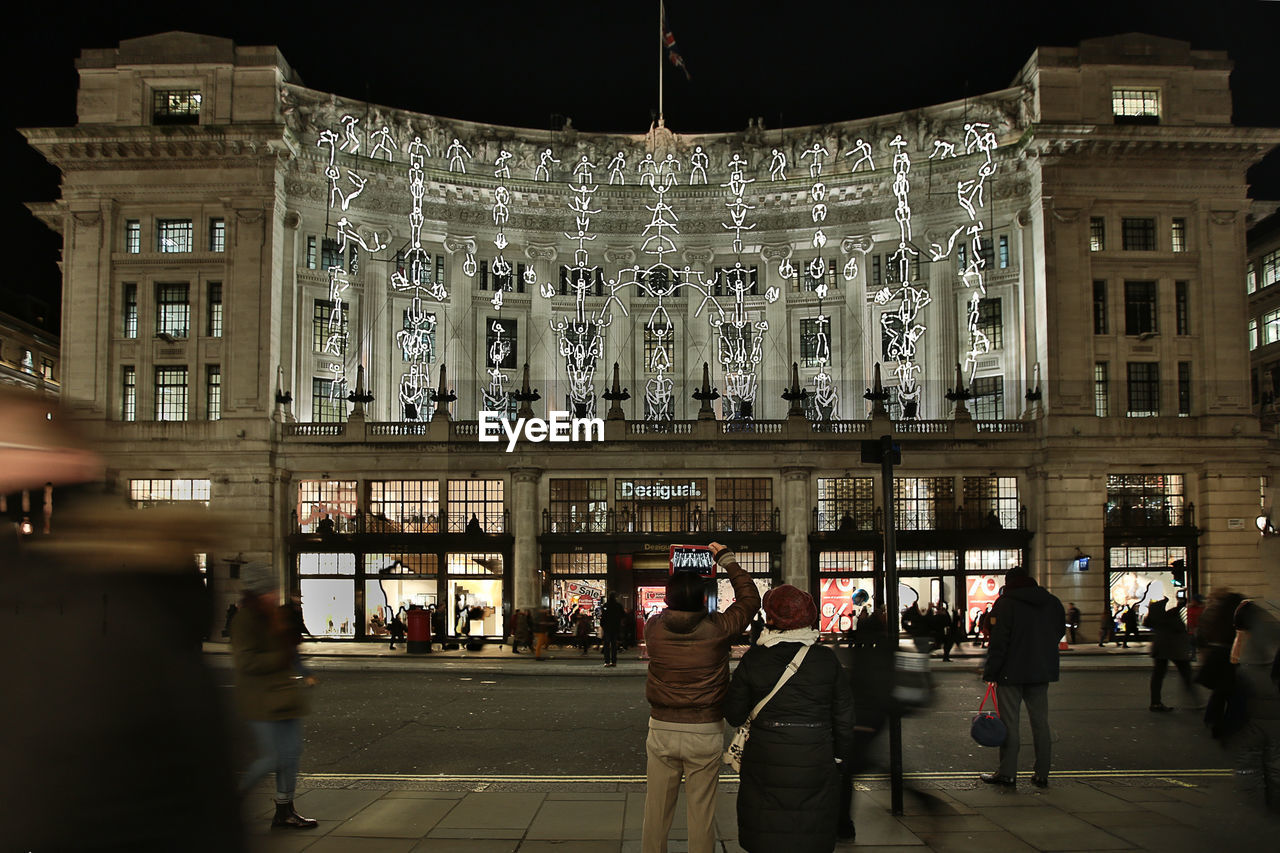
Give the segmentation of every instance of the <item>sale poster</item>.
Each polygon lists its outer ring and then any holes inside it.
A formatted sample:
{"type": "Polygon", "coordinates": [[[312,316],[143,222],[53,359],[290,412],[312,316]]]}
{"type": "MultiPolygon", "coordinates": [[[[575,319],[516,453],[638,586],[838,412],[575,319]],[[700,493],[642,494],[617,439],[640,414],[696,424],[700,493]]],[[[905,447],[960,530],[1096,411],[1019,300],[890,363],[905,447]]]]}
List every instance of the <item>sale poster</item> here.
{"type": "Polygon", "coordinates": [[[1003,584],[1003,575],[990,575],[971,575],[966,577],[966,604],[967,608],[966,631],[972,632],[978,616],[998,599],[1000,589],[1003,584]]]}
{"type": "Polygon", "coordinates": [[[821,578],[820,583],[820,607],[819,630],[823,633],[842,633],[851,629],[853,612],[852,596],[859,587],[858,578],[821,578]]]}

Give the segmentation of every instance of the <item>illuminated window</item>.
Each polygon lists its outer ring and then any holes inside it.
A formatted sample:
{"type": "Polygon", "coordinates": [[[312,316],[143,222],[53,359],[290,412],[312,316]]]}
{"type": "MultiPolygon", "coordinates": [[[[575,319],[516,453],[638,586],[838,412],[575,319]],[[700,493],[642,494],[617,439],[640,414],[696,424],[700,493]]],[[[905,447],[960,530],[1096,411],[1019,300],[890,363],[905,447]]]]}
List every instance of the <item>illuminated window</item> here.
{"type": "Polygon", "coordinates": [[[553,553],[551,557],[551,570],[554,575],[585,575],[598,576],[607,574],[608,560],[608,555],[604,553],[553,553]]]}
{"type": "Polygon", "coordinates": [[[1257,279],[1256,270],[1253,262],[1248,260],[1246,267],[1246,289],[1248,294],[1254,293],[1257,288],[1257,279]]]}
{"type": "Polygon", "coordinates": [[[332,379],[313,378],[312,387],[312,423],[340,423],[347,419],[347,404],[345,384],[332,379]]]}
{"type": "Polygon", "coordinates": [[[188,368],[184,366],[164,366],[155,368],[155,421],[184,421],[188,419],[188,368]]]}
{"type": "Polygon", "coordinates": [[[1015,529],[1019,528],[1019,505],[1017,481],[1015,477],[978,476],[963,478],[963,495],[966,526],[976,527],[995,526],[989,522],[990,514],[994,512],[1002,529],[1015,529]]]}
{"type": "Polygon", "coordinates": [[[306,265],[308,269],[316,269],[317,265],[317,246],[316,237],[312,235],[307,237],[306,250],[306,265]]]}
{"type": "Polygon", "coordinates": [[[641,478],[639,479],[615,479],[615,512],[619,531],[636,532],[690,532],[703,530],[707,510],[708,480],[703,478],[669,479],[641,478]]]}
{"type": "Polygon", "coordinates": [[[1180,253],[1187,251],[1186,220],[1183,218],[1174,218],[1171,222],[1171,251],[1180,253]]]}
{"type": "Polygon", "coordinates": [[[369,517],[366,524],[366,532],[377,533],[432,533],[439,532],[439,482],[435,480],[370,481],[369,517]]]}
{"type": "Polygon", "coordinates": [[[1280,279],[1280,249],[1277,249],[1262,257],[1262,277],[1261,286],[1266,287],[1277,283],[1280,279]]]}
{"type": "Polygon", "coordinates": [[[874,480],[869,478],[818,478],[818,508],[817,531],[853,530],[868,531],[874,530],[874,480]]]}
{"type": "Polygon", "coordinates": [[[1090,217],[1090,252],[1096,252],[1105,251],[1105,219],[1102,217],[1090,217]]]}
{"type": "Polygon", "coordinates": [[[1160,93],[1159,89],[1114,88],[1112,94],[1112,103],[1113,115],[1117,124],[1125,123],[1152,124],[1158,123],[1160,114],[1160,93]]]}
{"type": "Polygon", "coordinates": [[[573,479],[551,479],[550,484],[550,533],[573,533],[604,532],[606,528],[608,507],[607,498],[607,480],[603,478],[577,478],[573,479]]]}
{"type": "Polygon", "coordinates": [[[1127,366],[1128,406],[1126,414],[1129,417],[1154,417],[1160,414],[1159,364],[1155,362],[1129,362],[1127,366]]]}
{"type": "Polygon", "coordinates": [[[1257,318],[1250,318],[1248,325],[1248,347],[1250,351],[1255,350],[1259,345],[1259,322],[1257,318]]]}
{"type": "Polygon", "coordinates": [[[185,283],[156,284],[156,334],[166,334],[176,338],[186,338],[189,333],[190,310],[189,299],[189,285],[185,283]]]}
{"type": "Polygon", "coordinates": [[[1094,389],[1095,417],[1109,417],[1109,371],[1107,362],[1096,362],[1094,366],[1094,389]]]}
{"type": "Polygon", "coordinates": [[[333,524],[334,532],[354,532],[357,507],[357,480],[334,480],[322,479],[299,481],[297,517],[300,532],[316,532],[320,523],[327,517],[333,524]]]}
{"type": "Polygon", "coordinates": [[[992,349],[997,350],[1003,348],[1002,300],[998,298],[984,298],[979,301],[978,308],[978,330],[986,335],[992,349]]]}
{"type": "Polygon", "coordinates": [[[1184,523],[1185,498],[1183,474],[1110,474],[1107,478],[1107,499],[1105,515],[1106,526],[1180,526],[1184,523]]]}
{"type": "Polygon", "coordinates": [[[1265,345],[1280,341],[1280,309],[1276,309],[1263,315],[1262,319],[1263,329],[1262,343],[1265,345]]]}
{"type": "Polygon", "coordinates": [[[939,529],[954,514],[955,498],[953,477],[926,477],[920,478],[898,477],[893,482],[895,518],[898,528],[902,530],[924,530],[939,529]]]}
{"type": "Polygon", "coordinates": [[[504,484],[502,480],[469,480],[448,480],[448,519],[447,532],[465,532],[472,516],[475,515],[483,533],[504,533],[504,484]]]}
{"type": "Polygon", "coordinates": [[[1007,235],[999,235],[999,269],[1007,269],[1010,265],[1009,239],[1007,235]]]}
{"type": "Polygon", "coordinates": [[[829,363],[831,359],[831,322],[829,316],[820,326],[817,318],[802,319],[800,340],[801,348],[801,366],[810,368],[817,367],[824,363],[829,363]],[[820,347],[823,335],[826,339],[826,348],[820,347]]]}
{"type": "Polygon", "coordinates": [[[160,125],[185,124],[198,124],[202,99],[200,89],[185,89],[153,90],[153,107],[152,114],[153,124],[160,125]]]}
{"type": "Polygon", "coordinates": [[[208,287],[207,318],[207,336],[212,337],[222,337],[223,329],[223,317],[222,284],[218,282],[211,282],[208,287]]]}
{"type": "Polygon", "coordinates": [[[221,380],[220,365],[208,365],[206,372],[206,418],[210,421],[220,420],[221,414],[221,380]]]}
{"type": "Polygon", "coordinates": [[[137,254],[141,252],[141,226],[139,220],[127,220],[125,224],[125,253],[137,254]]]}
{"type": "Polygon", "coordinates": [[[492,354],[502,354],[496,365],[499,369],[515,369],[517,365],[517,320],[511,319],[489,318],[486,323],[486,364],[493,364],[492,354]],[[501,327],[501,339],[498,331],[495,327],[501,327]],[[499,348],[499,339],[502,343],[499,348]]]}
{"type": "Polygon", "coordinates": [[[209,221],[209,252],[225,252],[226,230],[225,219],[221,218],[211,218],[209,221]]]}
{"type": "Polygon", "coordinates": [[[773,480],[767,478],[716,478],[715,483],[715,521],[717,529],[723,531],[769,531],[772,526],[773,502],[773,480]]]}
{"type": "Polygon", "coordinates": [[[1155,218],[1122,218],[1122,246],[1125,251],[1153,251],[1157,250],[1155,218]]]}
{"type": "Polygon", "coordinates": [[[138,307],[137,284],[131,282],[122,284],[122,331],[123,337],[131,339],[138,337],[138,307]]]}
{"type": "Polygon", "coordinates": [[[53,381],[54,377],[54,361],[45,357],[41,357],[41,375],[47,380],[53,381]]]}
{"type": "Polygon", "coordinates": [[[137,506],[151,506],[159,504],[186,502],[200,503],[207,506],[210,500],[211,484],[210,479],[130,479],[130,500],[137,506]]]}
{"type": "Polygon", "coordinates": [[[671,363],[675,356],[676,335],[674,327],[663,327],[658,330],[645,326],[644,331],[644,367],[646,373],[656,373],[668,371],[671,363]],[[658,369],[658,365],[666,365],[662,371],[658,369]],[[659,330],[665,333],[661,336],[657,335],[659,330]]]}
{"type": "Polygon", "coordinates": [[[137,401],[136,386],[136,371],[134,366],[123,366],[122,371],[122,397],[121,420],[131,422],[136,421],[136,405],[137,401]]]}
{"type": "Polygon", "coordinates": [[[161,253],[189,253],[193,251],[193,224],[191,219],[158,219],[157,224],[157,251],[161,253]]]}
{"type": "Polygon", "coordinates": [[[426,352],[425,362],[432,363],[436,362],[435,337],[435,314],[426,314],[426,319],[422,328],[417,331],[417,342],[410,331],[410,308],[405,308],[402,314],[402,332],[398,339],[401,346],[402,361],[406,363],[415,360],[410,354],[416,350],[426,352]]]}
{"type": "Polygon", "coordinates": [[[327,353],[339,358],[345,358],[347,343],[347,316],[345,310],[339,309],[336,316],[333,302],[326,300],[315,300],[313,304],[313,351],[319,353],[327,353]]]}

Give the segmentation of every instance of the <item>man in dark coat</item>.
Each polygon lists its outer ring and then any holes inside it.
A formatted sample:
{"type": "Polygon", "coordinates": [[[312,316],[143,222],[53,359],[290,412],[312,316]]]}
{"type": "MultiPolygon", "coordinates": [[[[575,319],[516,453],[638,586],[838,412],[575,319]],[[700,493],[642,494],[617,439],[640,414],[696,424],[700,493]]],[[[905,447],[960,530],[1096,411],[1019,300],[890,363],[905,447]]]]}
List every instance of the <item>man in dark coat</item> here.
{"type": "Polygon", "coordinates": [[[667,580],[666,610],[651,616],[643,629],[650,660],[645,693],[651,707],[647,745],[647,777],[641,848],[644,853],[665,853],[682,775],[685,785],[690,853],[712,853],[716,848],[714,810],[724,742],[722,705],[729,686],[730,646],[742,633],[761,604],[755,582],[738,564],[734,555],[721,543],[708,545],[718,566],[727,573],[736,600],[724,613],[707,613],[706,582],[694,573],[676,572],[667,580]]]}
{"type": "Polygon", "coordinates": [[[1001,748],[998,772],[980,774],[984,783],[1013,787],[1016,783],[1020,737],[1020,707],[1025,701],[1030,720],[1035,750],[1035,761],[1032,783],[1041,788],[1047,787],[1051,760],[1051,738],[1048,719],[1048,684],[1059,679],[1059,641],[1064,632],[1065,611],[1060,600],[1037,584],[1024,568],[1018,567],[1006,572],[1004,591],[989,613],[991,637],[982,680],[995,685],[1000,716],[1008,728],[1008,736],[1001,748]]]}
{"type": "Polygon", "coordinates": [[[610,593],[607,602],[604,606],[601,619],[603,650],[605,660],[604,667],[616,667],[617,659],[617,654],[624,613],[615,593],[610,593]]]}
{"type": "Polygon", "coordinates": [[[1150,712],[1167,712],[1174,709],[1162,703],[1162,686],[1170,661],[1174,662],[1187,692],[1193,694],[1190,663],[1191,655],[1190,637],[1177,609],[1167,610],[1167,597],[1151,602],[1144,624],[1152,631],[1151,655],[1154,659],[1150,685],[1150,712]]]}

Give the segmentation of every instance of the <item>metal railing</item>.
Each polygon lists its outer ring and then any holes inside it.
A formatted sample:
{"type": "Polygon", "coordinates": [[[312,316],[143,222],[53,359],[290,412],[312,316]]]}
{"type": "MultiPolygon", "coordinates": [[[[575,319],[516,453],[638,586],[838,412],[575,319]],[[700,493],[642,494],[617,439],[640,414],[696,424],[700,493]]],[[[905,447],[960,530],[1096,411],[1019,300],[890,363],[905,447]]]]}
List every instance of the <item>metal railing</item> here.
{"type": "Polygon", "coordinates": [[[544,508],[542,528],[544,533],[565,534],[602,534],[678,532],[688,533],[753,532],[778,532],[780,528],[780,509],[775,506],[770,511],[761,513],[719,513],[713,508],[704,512],[699,509],[689,512],[681,523],[672,525],[663,530],[647,529],[629,511],[610,508],[604,513],[591,518],[582,517],[570,518],[544,508]]]}

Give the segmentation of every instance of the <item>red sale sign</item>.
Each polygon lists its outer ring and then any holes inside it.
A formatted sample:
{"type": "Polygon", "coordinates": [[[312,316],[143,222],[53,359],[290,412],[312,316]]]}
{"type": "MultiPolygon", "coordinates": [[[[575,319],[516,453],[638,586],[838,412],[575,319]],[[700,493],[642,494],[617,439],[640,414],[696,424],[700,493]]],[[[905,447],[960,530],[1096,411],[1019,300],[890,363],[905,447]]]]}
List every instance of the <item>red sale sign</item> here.
{"type": "Polygon", "coordinates": [[[976,575],[967,577],[966,602],[967,611],[966,630],[971,631],[979,615],[986,610],[998,598],[1003,579],[1001,575],[976,575]]]}
{"type": "Polygon", "coordinates": [[[851,628],[853,607],[851,598],[858,585],[857,580],[852,578],[821,578],[820,583],[820,611],[819,630],[823,633],[834,633],[847,631],[851,628]]]}

